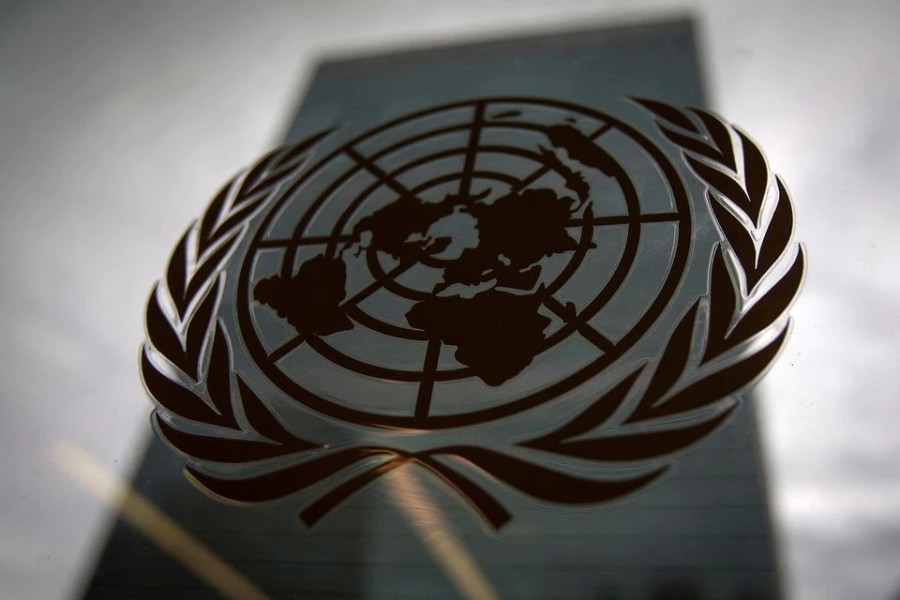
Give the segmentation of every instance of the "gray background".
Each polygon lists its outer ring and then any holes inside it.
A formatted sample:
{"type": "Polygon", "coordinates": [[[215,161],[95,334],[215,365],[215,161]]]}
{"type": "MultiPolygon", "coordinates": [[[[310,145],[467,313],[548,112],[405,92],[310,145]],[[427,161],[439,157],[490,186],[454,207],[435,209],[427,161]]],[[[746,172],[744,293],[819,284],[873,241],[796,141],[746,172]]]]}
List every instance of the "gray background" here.
{"type": "Polygon", "coordinates": [[[900,585],[900,487],[895,368],[898,344],[896,199],[900,73],[896,68],[898,11],[895,3],[596,3],[478,2],[434,3],[311,3],[246,5],[222,2],[158,3],[5,3],[0,16],[0,181],[2,185],[2,305],[3,349],[0,520],[1,592],[11,597],[64,597],[74,589],[104,537],[111,517],[89,496],[79,491],[48,457],[57,440],[72,440],[127,477],[144,442],[149,406],[134,374],[147,283],[158,277],[172,243],[220,183],[280,139],[312,65],[320,55],[478,38],[633,21],[690,8],[698,18],[712,105],[751,133],[792,188],[799,215],[799,234],[812,257],[805,292],[793,312],[798,325],[784,355],[760,388],[763,429],[789,591],[797,598],[891,597],[900,585]]]}

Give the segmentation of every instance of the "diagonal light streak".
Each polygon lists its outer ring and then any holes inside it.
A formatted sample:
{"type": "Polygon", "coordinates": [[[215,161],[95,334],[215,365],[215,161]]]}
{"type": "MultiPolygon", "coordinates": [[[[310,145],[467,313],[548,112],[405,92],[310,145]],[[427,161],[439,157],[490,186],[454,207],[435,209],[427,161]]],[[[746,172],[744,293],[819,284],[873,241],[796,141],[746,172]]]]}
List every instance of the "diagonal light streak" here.
{"type": "Polygon", "coordinates": [[[233,566],[168,516],[157,506],[135,490],[114,473],[110,471],[79,445],[68,441],[59,441],[51,449],[51,458],[63,472],[109,507],[118,512],[119,516],[202,581],[225,598],[236,600],[263,600],[268,597],[253,583],[233,566]]]}
{"type": "Polygon", "coordinates": [[[408,465],[396,471],[388,481],[390,491],[400,509],[440,568],[442,568],[461,596],[469,600],[499,600],[498,594],[479,566],[476,560],[450,528],[442,512],[422,486],[416,480],[408,465]]]}

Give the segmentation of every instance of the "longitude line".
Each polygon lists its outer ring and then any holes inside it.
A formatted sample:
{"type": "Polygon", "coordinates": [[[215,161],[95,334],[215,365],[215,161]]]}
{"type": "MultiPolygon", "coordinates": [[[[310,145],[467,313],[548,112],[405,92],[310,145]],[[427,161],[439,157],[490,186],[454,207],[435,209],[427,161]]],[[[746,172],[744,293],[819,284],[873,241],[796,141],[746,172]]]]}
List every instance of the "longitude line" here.
{"type": "Polygon", "coordinates": [[[430,410],[434,386],[436,372],[440,354],[441,340],[433,338],[428,343],[422,373],[423,377],[420,383],[416,402],[415,413],[415,418],[427,418],[430,410]]]}
{"type": "Polygon", "coordinates": [[[570,321],[565,309],[561,302],[553,296],[548,296],[543,302],[546,307],[568,324],[573,325],[580,334],[599,349],[605,352],[609,352],[615,349],[615,344],[598,331],[586,323],[578,320],[570,321]]]}
{"type": "Polygon", "coordinates": [[[479,102],[475,106],[465,161],[458,191],[459,197],[466,197],[470,195],[472,178],[481,132],[485,107],[484,103],[479,102]]]}
{"type": "Polygon", "coordinates": [[[276,363],[302,344],[306,339],[306,334],[298,334],[285,343],[270,354],[269,354],[268,358],[272,363],[276,363]]]}
{"type": "Polygon", "coordinates": [[[389,174],[379,167],[369,159],[363,156],[353,148],[347,148],[346,153],[378,179],[383,184],[391,188],[395,191],[403,196],[412,196],[411,191],[389,174]]]}
{"type": "MultiPolygon", "coordinates": [[[[512,193],[516,193],[527,187],[532,183],[550,171],[552,167],[548,165],[544,165],[533,172],[525,178],[521,180],[519,184],[513,188],[512,193]]],[[[613,127],[611,123],[606,123],[588,136],[591,141],[594,141],[603,135],[613,127]]]]}

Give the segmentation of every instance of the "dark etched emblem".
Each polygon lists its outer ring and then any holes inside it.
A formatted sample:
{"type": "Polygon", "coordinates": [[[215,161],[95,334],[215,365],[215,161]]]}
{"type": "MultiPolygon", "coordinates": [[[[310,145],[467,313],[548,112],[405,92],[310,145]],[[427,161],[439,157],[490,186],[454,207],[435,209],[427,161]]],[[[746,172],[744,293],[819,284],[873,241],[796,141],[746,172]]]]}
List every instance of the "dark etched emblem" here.
{"type": "Polygon", "coordinates": [[[660,457],[691,444],[722,424],[736,405],[732,395],[756,379],[773,360],[788,331],[783,314],[799,289],[804,254],[792,241],[793,213],[786,190],[749,137],[710,113],[637,100],[656,120],[656,129],[640,129],[604,112],[559,101],[496,97],[426,109],[342,140],[340,130],[325,132],[270,155],[226,186],[177,246],[165,279],[150,298],[142,370],[148,389],[159,405],[154,422],[165,439],[196,462],[188,470],[196,484],[228,500],[263,501],[295,493],[363,461],[376,461],[314,501],[300,515],[310,525],[359,488],[400,466],[417,463],[450,484],[496,528],[508,521],[509,512],[466,472],[474,468],[527,494],[553,503],[593,503],[620,497],[651,482],[668,467],[660,457]],[[720,242],[711,247],[707,292],[673,308],[694,245],[696,210],[717,228],[720,242]],[[558,461],[567,459],[636,463],[644,469],[586,477],[570,472],[558,461]],[[479,424],[484,443],[448,444],[429,434],[479,424]],[[633,350],[660,323],[671,333],[649,360],[633,350]],[[309,424],[325,418],[345,432],[340,443],[315,437],[309,424]],[[692,200],[684,179],[691,171],[707,195],[692,200]],[[205,469],[206,462],[244,466],[232,474],[205,469]],[[551,427],[533,425],[553,400],[551,427]]]}
{"type": "Polygon", "coordinates": [[[660,315],[670,299],[685,266],[691,235],[691,219],[685,188],[667,157],[641,133],[607,114],[559,102],[485,100],[446,106],[410,115],[351,140],[315,164],[297,185],[298,193],[285,193],[257,230],[242,268],[239,311],[243,335],[255,361],[280,388],[307,406],[347,421],[370,425],[445,428],[495,419],[544,403],[602,371],[634,343],[660,315]],[[647,224],[664,224],[659,253],[646,258],[639,266],[660,273],[621,314],[628,328],[611,337],[591,322],[615,296],[632,271],[647,224]],[[393,381],[395,390],[369,393],[395,395],[396,402],[373,410],[364,402],[350,402],[326,384],[313,388],[301,372],[321,368],[320,358],[374,381],[393,381]],[[507,383],[541,361],[558,363],[555,370],[488,402],[459,402],[457,381],[467,381],[467,395],[489,395],[473,378],[492,388],[507,383]],[[655,185],[664,199],[649,207],[620,159],[636,152],[644,154],[643,186],[655,185]],[[560,346],[574,335],[594,346],[580,370],[562,368],[560,346]],[[290,336],[263,334],[260,322],[270,322],[268,311],[290,325],[290,336]],[[322,190],[297,202],[303,188],[322,190]],[[272,231],[290,232],[290,236],[274,237],[272,231]],[[386,351],[398,357],[386,365],[386,351]],[[615,142],[605,149],[603,139],[615,142]]]}

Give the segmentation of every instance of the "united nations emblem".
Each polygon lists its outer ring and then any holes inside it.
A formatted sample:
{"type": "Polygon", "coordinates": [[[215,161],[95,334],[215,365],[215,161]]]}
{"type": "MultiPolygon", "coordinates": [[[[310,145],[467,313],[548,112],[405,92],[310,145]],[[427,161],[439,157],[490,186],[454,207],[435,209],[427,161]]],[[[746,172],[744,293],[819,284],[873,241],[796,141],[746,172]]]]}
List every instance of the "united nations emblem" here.
{"type": "Polygon", "coordinates": [[[595,504],[623,497],[651,484],[669,468],[676,454],[724,424],[740,401],[734,395],[754,382],[772,363],[790,331],[786,312],[799,290],[804,270],[804,250],[793,241],[793,208],[782,179],[772,174],[758,146],[741,131],[710,112],[636,99],[645,120],[631,123],[598,110],[551,99],[488,98],[428,108],[357,135],[332,128],[270,154],[226,185],[179,241],[148,302],[141,365],[143,380],[156,405],[152,421],[159,435],[188,460],[187,475],[198,487],[226,501],[257,503],[288,497],[303,504],[300,519],[311,526],[358,491],[399,467],[420,467],[448,485],[495,529],[504,526],[512,512],[489,488],[502,484],[547,504],[595,504]]]}

